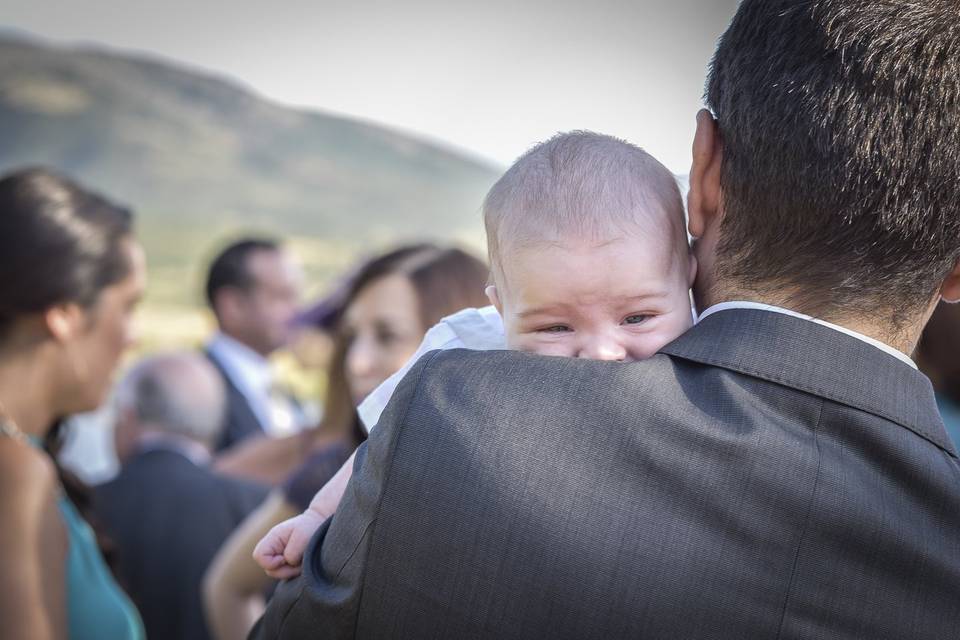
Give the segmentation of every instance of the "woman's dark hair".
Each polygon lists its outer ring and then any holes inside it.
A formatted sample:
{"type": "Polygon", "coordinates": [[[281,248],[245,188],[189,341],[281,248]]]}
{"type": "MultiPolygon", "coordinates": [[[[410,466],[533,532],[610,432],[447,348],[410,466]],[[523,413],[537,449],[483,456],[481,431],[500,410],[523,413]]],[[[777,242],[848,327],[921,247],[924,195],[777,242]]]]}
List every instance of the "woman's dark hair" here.
{"type": "Polygon", "coordinates": [[[61,418],[56,420],[43,439],[43,448],[52,460],[59,479],[67,498],[71,501],[84,520],[89,524],[95,535],[96,543],[114,578],[122,583],[122,579],[118,571],[118,560],[116,544],[106,531],[96,514],[93,490],[77,475],[60,464],[59,456],[67,443],[67,419],[61,418]]]}
{"type": "Polygon", "coordinates": [[[346,377],[345,366],[346,355],[350,342],[349,337],[337,331],[334,335],[334,343],[326,373],[327,381],[323,401],[323,418],[320,427],[315,431],[319,434],[334,431],[346,433],[357,444],[366,439],[366,433],[360,423],[359,416],[353,403],[352,397],[346,377]]]}
{"type": "Polygon", "coordinates": [[[122,280],[129,273],[130,263],[121,248],[121,241],[132,233],[132,215],[128,209],[118,206],[63,177],[44,169],[33,168],[15,172],[0,178],[0,334],[6,331],[12,322],[23,315],[40,312],[54,305],[73,302],[89,308],[94,305],[103,289],[122,280]]]}

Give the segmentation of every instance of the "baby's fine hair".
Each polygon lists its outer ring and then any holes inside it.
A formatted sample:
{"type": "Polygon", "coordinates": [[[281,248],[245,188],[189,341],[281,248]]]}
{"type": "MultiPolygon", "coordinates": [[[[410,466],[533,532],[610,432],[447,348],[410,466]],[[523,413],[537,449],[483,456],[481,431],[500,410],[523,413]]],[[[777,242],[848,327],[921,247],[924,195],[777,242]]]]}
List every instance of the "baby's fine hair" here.
{"type": "Polygon", "coordinates": [[[573,238],[602,242],[614,235],[626,233],[661,233],[682,255],[686,255],[687,240],[682,200],[675,176],[664,166],[641,148],[615,137],[586,131],[574,131],[560,134],[531,148],[514,163],[489,191],[484,202],[483,209],[491,268],[498,268],[500,256],[510,248],[573,238]]]}

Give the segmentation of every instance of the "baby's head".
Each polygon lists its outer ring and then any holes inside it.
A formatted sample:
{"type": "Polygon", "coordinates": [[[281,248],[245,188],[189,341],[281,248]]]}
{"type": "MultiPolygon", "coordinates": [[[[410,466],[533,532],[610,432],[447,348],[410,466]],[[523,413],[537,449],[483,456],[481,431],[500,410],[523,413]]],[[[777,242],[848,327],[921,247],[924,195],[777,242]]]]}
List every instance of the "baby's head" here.
{"type": "Polygon", "coordinates": [[[563,133],[533,148],[514,163],[486,196],[484,214],[492,273],[488,296],[503,316],[509,348],[541,354],[607,360],[635,360],[648,358],[692,325],[689,290],[697,267],[688,247],[681,196],[674,176],[659,162],[639,148],[613,137],[587,132],[563,133]]]}

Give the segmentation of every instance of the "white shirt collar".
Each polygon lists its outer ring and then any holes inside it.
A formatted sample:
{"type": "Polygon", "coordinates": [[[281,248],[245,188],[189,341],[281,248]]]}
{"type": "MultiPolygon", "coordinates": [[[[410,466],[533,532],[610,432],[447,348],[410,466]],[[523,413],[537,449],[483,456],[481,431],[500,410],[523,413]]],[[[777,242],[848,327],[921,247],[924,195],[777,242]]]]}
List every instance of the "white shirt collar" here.
{"type": "Polygon", "coordinates": [[[721,311],[732,309],[750,309],[767,311],[786,315],[813,322],[840,332],[865,342],[881,350],[916,369],[918,367],[909,356],[898,350],[880,341],[847,328],[810,316],[780,307],[760,303],[745,301],[730,301],[711,306],[699,315],[698,322],[709,316],[721,311]]]}
{"type": "Polygon", "coordinates": [[[273,375],[269,360],[235,339],[223,333],[217,333],[211,340],[207,348],[225,369],[231,381],[244,392],[256,390],[261,391],[269,388],[272,383],[273,375]]]}
{"type": "Polygon", "coordinates": [[[223,333],[217,333],[206,347],[223,369],[230,382],[235,386],[246,399],[261,426],[266,430],[270,429],[272,424],[269,403],[269,393],[274,377],[270,361],[237,340],[223,333]]]}

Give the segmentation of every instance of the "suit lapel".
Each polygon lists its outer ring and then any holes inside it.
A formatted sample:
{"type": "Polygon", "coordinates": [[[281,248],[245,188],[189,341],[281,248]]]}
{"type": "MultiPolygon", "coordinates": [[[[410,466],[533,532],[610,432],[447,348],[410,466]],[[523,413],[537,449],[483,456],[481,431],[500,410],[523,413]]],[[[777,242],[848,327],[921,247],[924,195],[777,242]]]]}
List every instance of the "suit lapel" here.
{"type": "Polygon", "coordinates": [[[662,353],[696,362],[717,366],[800,390],[856,408],[900,424],[956,457],[957,453],[937,411],[932,387],[927,377],[896,358],[861,340],[813,322],[769,311],[732,308],[710,315],[685,334],[662,349],[662,353]]]}

